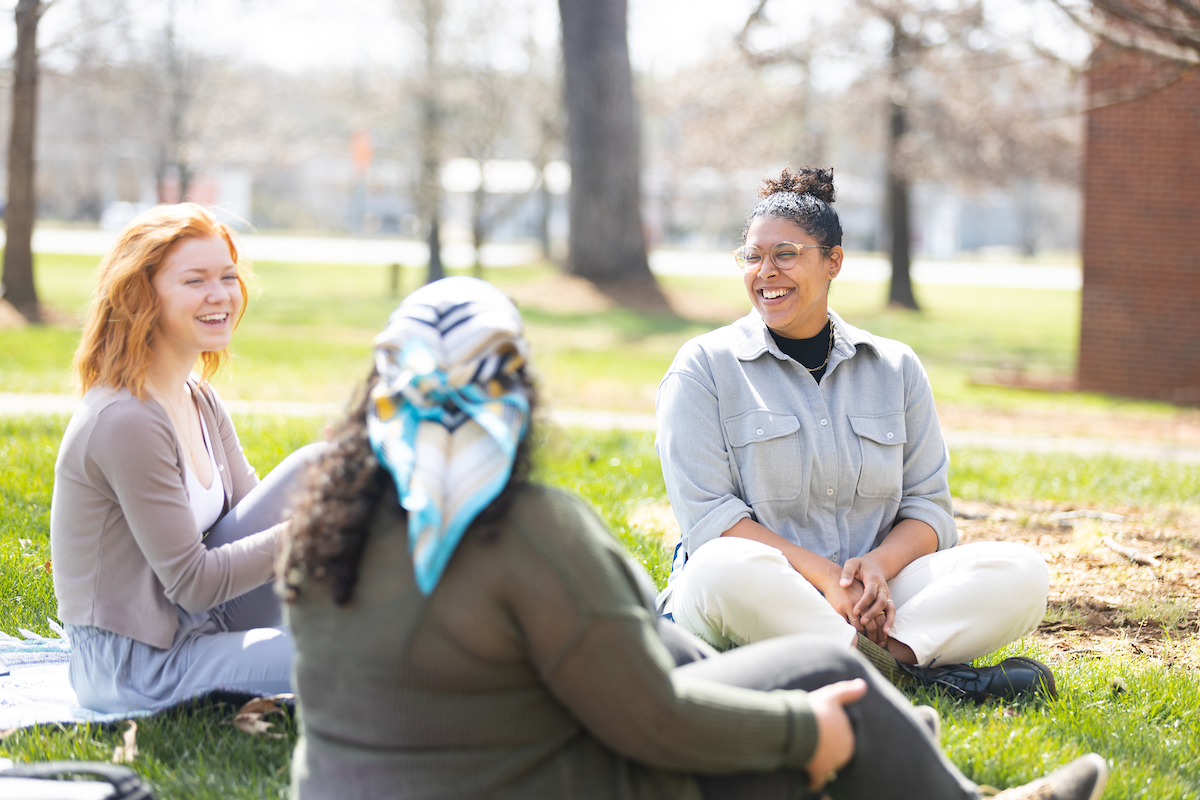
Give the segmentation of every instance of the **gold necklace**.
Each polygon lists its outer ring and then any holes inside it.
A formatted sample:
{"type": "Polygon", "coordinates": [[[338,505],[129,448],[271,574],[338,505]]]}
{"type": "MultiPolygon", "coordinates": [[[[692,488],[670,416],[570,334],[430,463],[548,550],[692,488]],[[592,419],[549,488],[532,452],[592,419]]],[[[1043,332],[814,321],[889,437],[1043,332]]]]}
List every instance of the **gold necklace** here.
{"type": "Polygon", "coordinates": [[[828,363],[831,355],[834,336],[834,324],[831,317],[829,323],[830,330],[829,335],[829,340],[826,358],[819,366],[811,368],[806,368],[811,374],[824,368],[828,363]]]}

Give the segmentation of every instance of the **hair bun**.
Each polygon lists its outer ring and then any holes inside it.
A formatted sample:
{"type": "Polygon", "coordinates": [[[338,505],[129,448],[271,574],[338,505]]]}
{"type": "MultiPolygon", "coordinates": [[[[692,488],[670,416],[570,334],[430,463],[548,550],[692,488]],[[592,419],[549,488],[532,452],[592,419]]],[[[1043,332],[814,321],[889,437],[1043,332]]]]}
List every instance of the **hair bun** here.
{"type": "Polygon", "coordinates": [[[778,179],[765,178],[763,188],[759,190],[759,196],[765,198],[777,193],[786,192],[811,195],[829,204],[833,203],[835,196],[835,189],[833,183],[833,170],[807,167],[803,167],[794,173],[786,166],[778,179]]]}

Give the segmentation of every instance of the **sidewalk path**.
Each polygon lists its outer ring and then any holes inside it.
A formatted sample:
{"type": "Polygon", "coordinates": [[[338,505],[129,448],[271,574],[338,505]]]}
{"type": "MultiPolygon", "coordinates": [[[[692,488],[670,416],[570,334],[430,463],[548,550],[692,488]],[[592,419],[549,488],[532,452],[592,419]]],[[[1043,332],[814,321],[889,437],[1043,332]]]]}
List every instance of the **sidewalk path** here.
{"type": "MultiPolygon", "coordinates": [[[[1047,434],[1017,434],[965,429],[945,429],[944,434],[950,450],[973,448],[1035,453],[1068,453],[1085,456],[1111,455],[1126,458],[1191,464],[1200,463],[1200,447],[1165,441],[1066,436],[1047,434]]],[[[585,409],[549,409],[549,417],[553,423],[564,427],[655,432],[655,417],[648,413],[585,409]]],[[[71,394],[0,393],[0,418],[36,414],[71,414],[78,402],[71,394]]],[[[233,414],[255,413],[291,416],[333,417],[341,412],[340,404],[300,402],[227,400],[226,404],[233,414]]]]}

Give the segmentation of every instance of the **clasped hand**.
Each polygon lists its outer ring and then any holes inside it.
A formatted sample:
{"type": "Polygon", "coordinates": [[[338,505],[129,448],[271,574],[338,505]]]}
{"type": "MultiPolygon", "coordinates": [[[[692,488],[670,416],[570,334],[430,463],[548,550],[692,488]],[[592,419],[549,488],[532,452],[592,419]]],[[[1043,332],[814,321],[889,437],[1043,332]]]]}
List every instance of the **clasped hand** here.
{"type": "Polygon", "coordinates": [[[837,584],[829,586],[823,591],[825,598],[841,616],[861,633],[880,646],[885,648],[895,616],[895,604],[891,599],[884,572],[869,555],[848,559],[844,564],[837,584]]]}

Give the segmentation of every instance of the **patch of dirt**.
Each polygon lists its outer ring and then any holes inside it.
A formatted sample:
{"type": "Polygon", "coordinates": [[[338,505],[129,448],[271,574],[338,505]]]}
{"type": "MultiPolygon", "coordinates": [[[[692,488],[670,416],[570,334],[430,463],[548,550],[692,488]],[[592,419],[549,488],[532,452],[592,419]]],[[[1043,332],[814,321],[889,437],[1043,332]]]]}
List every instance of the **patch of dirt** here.
{"type": "Polygon", "coordinates": [[[665,300],[668,307],[663,306],[659,299],[646,293],[646,287],[639,285],[620,285],[602,289],[580,277],[560,273],[539,281],[506,288],[506,292],[519,307],[536,309],[561,314],[576,314],[597,313],[619,306],[639,311],[670,313],[692,321],[724,324],[743,315],[746,310],[738,297],[725,303],[703,294],[659,287],[658,291],[665,300]]]}
{"type": "Polygon", "coordinates": [[[505,292],[519,308],[531,308],[561,314],[581,314],[596,313],[611,309],[615,306],[614,301],[599,291],[593,284],[579,277],[559,273],[543,280],[505,287],[505,292]]]}
{"type": "MultiPolygon", "coordinates": [[[[0,329],[22,328],[30,324],[21,313],[6,300],[0,299],[0,329]]],[[[39,308],[43,323],[59,326],[74,326],[79,324],[78,320],[73,316],[45,304],[41,304],[39,308]]]]}
{"type": "Polygon", "coordinates": [[[1048,615],[1034,634],[1064,660],[1074,657],[1110,653],[1146,655],[1168,664],[1179,662],[1200,666],[1200,654],[1196,647],[1179,646],[1200,633],[1200,514],[1172,509],[1142,509],[1121,507],[1080,509],[1043,504],[1004,507],[975,502],[955,501],[958,521],[962,541],[1020,541],[1044,555],[1051,571],[1048,615]]]}
{"type": "MultiPolygon", "coordinates": [[[[1168,665],[1177,664],[1200,667],[1200,513],[1173,509],[1142,509],[1125,507],[1081,508],[1043,503],[1008,506],[955,500],[955,512],[962,542],[1009,541],[1025,543],[1043,555],[1051,571],[1048,614],[1033,635],[1052,652],[1052,662],[1106,654],[1147,656],[1168,665]],[[1134,563],[1129,554],[1152,563],[1134,563]]],[[[636,506],[628,515],[629,524],[644,534],[658,536],[665,548],[673,548],[680,531],[666,502],[636,506]]]]}
{"type": "Polygon", "coordinates": [[[939,421],[943,429],[986,430],[1019,434],[1039,433],[1069,436],[1161,441],[1200,445],[1200,409],[1182,408],[1161,416],[1141,414],[1114,413],[1084,409],[1068,411],[1043,411],[1025,408],[1015,412],[993,411],[980,408],[938,404],[939,421]]]}

